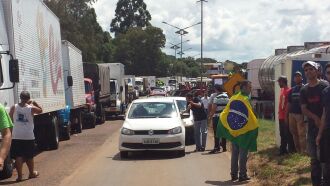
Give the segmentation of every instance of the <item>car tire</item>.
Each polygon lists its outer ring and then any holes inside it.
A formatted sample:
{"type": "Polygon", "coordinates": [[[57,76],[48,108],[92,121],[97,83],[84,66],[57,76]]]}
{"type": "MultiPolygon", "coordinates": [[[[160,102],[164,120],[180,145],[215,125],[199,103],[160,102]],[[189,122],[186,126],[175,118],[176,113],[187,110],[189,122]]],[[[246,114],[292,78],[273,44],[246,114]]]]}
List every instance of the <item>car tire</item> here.
{"type": "Polygon", "coordinates": [[[121,159],[125,159],[128,158],[128,151],[120,151],[120,155],[121,159]]]}
{"type": "Polygon", "coordinates": [[[185,150],[180,150],[178,151],[177,152],[178,156],[180,157],[184,157],[185,155],[185,150]]]}

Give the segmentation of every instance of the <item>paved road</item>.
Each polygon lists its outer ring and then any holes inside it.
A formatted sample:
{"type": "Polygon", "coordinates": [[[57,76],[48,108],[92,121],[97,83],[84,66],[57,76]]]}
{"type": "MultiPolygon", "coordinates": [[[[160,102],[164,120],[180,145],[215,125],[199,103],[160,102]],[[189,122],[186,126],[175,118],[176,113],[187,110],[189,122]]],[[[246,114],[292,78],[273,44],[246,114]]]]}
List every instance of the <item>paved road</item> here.
{"type": "Polygon", "coordinates": [[[144,186],[163,186],[175,185],[179,186],[223,185],[234,185],[229,180],[230,161],[227,153],[223,153],[214,155],[210,155],[206,152],[200,153],[193,153],[194,146],[189,146],[186,150],[186,157],[178,157],[175,153],[151,152],[135,153],[128,159],[121,160],[118,151],[118,141],[119,131],[108,139],[99,150],[95,152],[93,156],[85,162],[71,175],[60,184],[63,185],[80,185],[117,186],[127,186],[131,185],[144,186]]]}
{"type": "MultiPolygon", "coordinates": [[[[126,186],[130,185],[143,186],[155,186],[170,185],[181,186],[222,185],[236,185],[229,180],[229,176],[230,164],[229,153],[222,153],[214,155],[210,155],[205,152],[192,153],[194,146],[188,146],[186,149],[186,157],[178,157],[175,153],[165,152],[152,152],[136,153],[128,159],[121,160],[118,151],[119,128],[123,125],[121,120],[114,120],[98,126],[94,129],[85,130],[80,134],[72,136],[71,140],[61,142],[58,150],[42,152],[36,156],[35,160],[36,164],[36,169],[40,171],[40,176],[35,179],[25,180],[19,183],[14,182],[17,176],[15,171],[12,178],[0,181],[0,185],[45,185],[49,186],[56,185],[68,185],[73,186],[77,185],[81,186],[88,185],[126,186]]],[[[212,148],[212,139],[208,138],[208,149],[212,148]]],[[[24,177],[28,177],[28,172],[26,166],[24,168],[24,177]]]]}

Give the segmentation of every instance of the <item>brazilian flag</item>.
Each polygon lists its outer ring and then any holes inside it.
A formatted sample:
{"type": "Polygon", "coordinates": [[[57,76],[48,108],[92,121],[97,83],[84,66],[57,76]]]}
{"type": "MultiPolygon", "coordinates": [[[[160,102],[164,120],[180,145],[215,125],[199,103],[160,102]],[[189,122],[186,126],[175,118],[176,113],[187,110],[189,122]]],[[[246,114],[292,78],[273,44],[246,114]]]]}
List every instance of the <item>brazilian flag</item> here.
{"type": "Polygon", "coordinates": [[[228,139],[242,148],[248,150],[252,152],[257,150],[258,123],[257,119],[253,112],[248,96],[243,95],[240,91],[238,93],[232,96],[229,101],[225,108],[221,113],[220,118],[217,129],[217,136],[219,137],[228,139]]]}

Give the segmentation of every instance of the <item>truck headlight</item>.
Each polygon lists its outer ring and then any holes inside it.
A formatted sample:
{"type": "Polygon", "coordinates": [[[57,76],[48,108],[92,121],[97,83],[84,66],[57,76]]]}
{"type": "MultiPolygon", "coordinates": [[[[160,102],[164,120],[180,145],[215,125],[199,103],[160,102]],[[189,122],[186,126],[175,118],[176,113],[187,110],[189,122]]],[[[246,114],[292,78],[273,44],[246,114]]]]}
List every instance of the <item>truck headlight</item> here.
{"type": "Polygon", "coordinates": [[[121,134],[126,135],[134,135],[134,131],[126,128],[122,128],[121,133],[121,134]]]}
{"type": "Polygon", "coordinates": [[[176,127],[172,129],[170,129],[168,133],[171,134],[178,134],[182,132],[182,128],[180,127],[176,127]]]}

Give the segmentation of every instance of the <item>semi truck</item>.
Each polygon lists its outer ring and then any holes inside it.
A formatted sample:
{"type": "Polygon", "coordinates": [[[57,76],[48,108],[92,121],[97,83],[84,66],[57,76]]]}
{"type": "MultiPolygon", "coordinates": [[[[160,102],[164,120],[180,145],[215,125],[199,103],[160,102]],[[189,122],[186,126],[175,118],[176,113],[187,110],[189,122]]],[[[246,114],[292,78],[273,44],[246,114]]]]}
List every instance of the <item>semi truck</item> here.
{"type": "MultiPolygon", "coordinates": [[[[96,119],[96,123],[100,124],[105,122],[106,118],[105,110],[109,108],[110,106],[110,69],[109,65],[105,64],[88,63],[84,62],[83,64],[84,74],[85,90],[86,96],[86,100],[88,107],[89,112],[94,113],[96,119]]],[[[95,127],[95,123],[91,123],[89,118],[93,118],[94,117],[89,117],[85,120],[89,122],[83,122],[83,127],[88,128],[95,127]]]]}
{"type": "Polygon", "coordinates": [[[22,90],[30,91],[31,99],[37,102],[43,109],[43,114],[35,115],[34,120],[35,127],[34,130],[36,143],[39,149],[57,149],[59,144],[60,134],[60,129],[68,127],[65,122],[60,122],[60,112],[66,107],[65,96],[63,69],[61,46],[61,36],[59,19],[51,12],[41,0],[11,1],[13,0],[0,0],[0,56],[1,61],[0,76],[0,102],[8,109],[19,102],[19,95],[22,90]]]}
{"type": "Polygon", "coordinates": [[[68,41],[62,41],[62,50],[63,72],[63,77],[68,81],[64,81],[65,95],[66,108],[70,110],[70,118],[65,122],[71,121],[68,125],[67,131],[62,131],[64,139],[70,139],[70,132],[72,128],[76,132],[81,133],[83,126],[83,114],[85,113],[89,115],[90,110],[87,109],[87,112],[83,111],[87,108],[86,104],[85,93],[84,78],[82,60],[82,56],[81,51],[68,41]]]}
{"type": "Polygon", "coordinates": [[[116,115],[116,116],[124,113],[126,102],[125,78],[125,68],[123,64],[119,63],[106,63],[110,68],[110,108],[106,109],[106,112],[110,114],[111,115],[116,115]]]}

